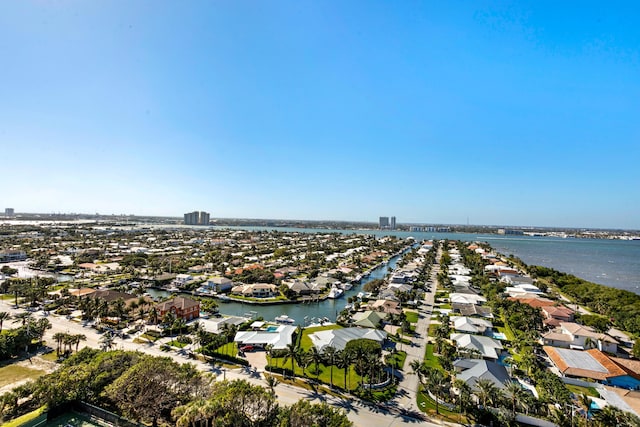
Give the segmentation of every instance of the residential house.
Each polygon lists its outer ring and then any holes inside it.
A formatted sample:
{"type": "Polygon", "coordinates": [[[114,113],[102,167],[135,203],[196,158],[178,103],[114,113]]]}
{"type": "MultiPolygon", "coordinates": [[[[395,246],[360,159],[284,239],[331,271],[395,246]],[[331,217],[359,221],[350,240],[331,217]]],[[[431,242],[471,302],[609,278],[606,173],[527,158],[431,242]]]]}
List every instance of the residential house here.
{"type": "Polygon", "coordinates": [[[542,335],[543,344],[549,346],[582,350],[592,348],[611,353],[617,353],[617,346],[618,342],[613,338],[606,334],[597,332],[591,327],[577,324],[572,322],[560,322],[560,326],[553,330],[542,335]]]}
{"type": "Polygon", "coordinates": [[[387,333],[378,329],[362,328],[342,328],[340,329],[335,329],[320,331],[310,334],[309,337],[318,351],[322,352],[327,347],[332,347],[338,350],[344,350],[348,342],[358,339],[370,339],[382,344],[387,339],[387,333]]]}
{"type": "Polygon", "coordinates": [[[257,283],[255,284],[244,284],[235,286],[231,289],[231,293],[236,295],[240,295],[245,297],[260,298],[271,298],[279,295],[279,291],[277,286],[272,284],[262,283],[257,283]]]}
{"type": "Polygon", "coordinates": [[[475,317],[457,316],[450,317],[450,322],[453,329],[458,332],[465,333],[477,334],[482,335],[491,335],[493,326],[492,322],[488,320],[480,318],[475,317]]]}
{"type": "Polygon", "coordinates": [[[176,297],[176,298],[160,303],[156,307],[160,318],[164,317],[169,312],[173,312],[177,318],[181,318],[188,321],[199,317],[200,309],[200,302],[184,297],[176,297]]]}
{"type": "Polygon", "coordinates": [[[471,304],[459,303],[455,302],[451,304],[452,306],[452,314],[458,314],[464,316],[468,316],[481,317],[491,319],[493,319],[492,309],[490,307],[475,305],[477,304],[471,304]]]}
{"type": "Polygon", "coordinates": [[[454,333],[449,337],[455,344],[458,349],[461,350],[479,354],[485,359],[498,360],[503,350],[503,347],[501,343],[495,339],[484,336],[461,333],[454,333]]]}
{"type": "Polygon", "coordinates": [[[208,279],[204,286],[205,287],[215,292],[222,293],[230,291],[233,286],[233,282],[232,280],[222,276],[213,277],[208,279]]]}
{"type": "Polygon", "coordinates": [[[629,389],[640,390],[640,376],[635,366],[626,359],[611,357],[596,349],[592,349],[584,351],[545,346],[542,348],[562,375],[568,377],[591,379],[607,385],[629,389]]]}
{"type": "Polygon", "coordinates": [[[386,313],[382,312],[372,311],[368,310],[363,312],[358,312],[353,315],[353,325],[368,328],[372,328],[376,329],[380,327],[383,321],[387,317],[386,313]]]}
{"type": "Polygon", "coordinates": [[[377,299],[379,300],[369,302],[368,306],[369,310],[374,311],[381,312],[389,314],[401,314],[402,310],[399,302],[395,301],[388,300],[382,299],[377,299]]]}
{"type": "Polygon", "coordinates": [[[456,371],[456,379],[462,380],[474,390],[476,390],[476,383],[481,379],[490,381],[499,389],[504,389],[506,385],[511,379],[505,367],[497,362],[489,361],[481,359],[460,359],[455,361],[453,365],[456,371]]]}
{"type": "Polygon", "coordinates": [[[545,318],[544,321],[545,325],[555,327],[560,326],[560,323],[565,322],[573,322],[574,318],[574,311],[568,307],[562,306],[557,306],[547,306],[541,307],[541,311],[545,318]]]}

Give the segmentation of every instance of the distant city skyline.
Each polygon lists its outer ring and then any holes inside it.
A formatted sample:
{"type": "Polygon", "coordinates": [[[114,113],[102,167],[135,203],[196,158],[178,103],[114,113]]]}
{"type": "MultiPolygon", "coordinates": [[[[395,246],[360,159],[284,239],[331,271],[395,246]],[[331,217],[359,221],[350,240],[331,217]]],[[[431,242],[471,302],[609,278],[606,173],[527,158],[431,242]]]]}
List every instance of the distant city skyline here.
{"type": "Polygon", "coordinates": [[[0,38],[6,60],[0,70],[0,139],[4,182],[0,196],[0,205],[13,207],[16,212],[95,212],[179,217],[199,206],[216,218],[263,218],[376,222],[381,212],[391,212],[405,224],[460,224],[640,229],[640,168],[636,165],[640,154],[640,27],[636,23],[640,5],[586,2],[576,5],[547,2],[309,2],[305,1],[160,3],[142,0],[132,3],[27,0],[0,3],[0,38]]]}

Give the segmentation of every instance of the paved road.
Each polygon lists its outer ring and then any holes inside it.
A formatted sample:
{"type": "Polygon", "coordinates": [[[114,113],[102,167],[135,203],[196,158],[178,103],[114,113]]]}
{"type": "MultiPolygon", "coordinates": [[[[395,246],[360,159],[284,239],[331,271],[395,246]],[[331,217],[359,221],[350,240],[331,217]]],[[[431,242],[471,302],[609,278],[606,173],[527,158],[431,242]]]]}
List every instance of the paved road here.
{"type": "Polygon", "coordinates": [[[411,373],[410,365],[413,360],[424,361],[428,333],[437,285],[436,278],[439,271],[439,263],[442,252],[439,247],[436,259],[437,264],[434,264],[429,281],[428,280],[429,289],[425,294],[419,312],[419,317],[416,327],[416,336],[412,341],[412,346],[402,345],[402,350],[406,351],[407,355],[404,366],[404,374],[398,386],[399,391],[405,391],[394,400],[399,406],[411,409],[416,409],[415,405],[419,382],[417,375],[411,373]]]}
{"type": "MultiPolygon", "coordinates": [[[[349,419],[353,421],[355,426],[379,427],[390,426],[398,426],[412,424],[431,427],[444,425],[438,421],[423,421],[412,416],[415,412],[411,412],[409,404],[390,402],[386,407],[367,405],[356,399],[347,398],[343,399],[321,393],[317,393],[304,389],[283,384],[279,384],[275,389],[279,402],[286,404],[290,404],[302,399],[317,402],[325,401],[331,405],[342,408],[347,412],[349,419]]],[[[180,363],[193,363],[199,370],[216,374],[218,379],[244,379],[256,384],[264,386],[265,382],[260,372],[249,371],[244,369],[222,370],[207,363],[187,358],[173,351],[165,352],[160,350],[160,345],[170,339],[164,338],[153,344],[143,344],[133,343],[133,337],[126,339],[116,338],[114,342],[114,348],[119,349],[144,352],[151,355],[170,357],[180,363]]],[[[74,334],[83,334],[88,338],[80,344],[80,348],[88,347],[99,348],[102,335],[92,328],[85,326],[78,322],[70,320],[65,317],[51,314],[47,317],[52,324],[52,328],[45,335],[45,339],[50,345],[55,347],[54,334],[60,332],[74,334]]],[[[16,310],[10,301],[1,300],[0,305],[0,311],[6,311],[13,315],[25,311],[21,308],[16,310]]],[[[41,310],[33,313],[36,319],[45,316],[41,310]]],[[[407,398],[415,402],[415,393],[407,398]]]]}

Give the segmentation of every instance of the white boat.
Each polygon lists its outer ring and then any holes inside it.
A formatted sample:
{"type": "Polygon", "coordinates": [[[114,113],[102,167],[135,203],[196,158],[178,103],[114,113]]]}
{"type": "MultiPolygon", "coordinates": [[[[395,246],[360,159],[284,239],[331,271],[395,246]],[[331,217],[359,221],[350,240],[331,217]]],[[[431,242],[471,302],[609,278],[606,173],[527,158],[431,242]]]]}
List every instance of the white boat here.
{"type": "Polygon", "coordinates": [[[282,315],[275,318],[275,322],[285,324],[291,324],[295,323],[295,319],[291,318],[285,314],[282,315]]]}
{"type": "Polygon", "coordinates": [[[352,285],[353,286],[350,282],[345,282],[347,283],[341,283],[340,287],[344,290],[348,290],[352,289],[352,285]]]}
{"type": "Polygon", "coordinates": [[[332,299],[336,299],[341,297],[344,293],[344,290],[339,288],[335,286],[333,286],[330,291],[328,295],[328,298],[332,299]]]}
{"type": "Polygon", "coordinates": [[[227,302],[231,300],[231,298],[226,295],[218,295],[217,297],[220,301],[225,302],[227,302]]]}

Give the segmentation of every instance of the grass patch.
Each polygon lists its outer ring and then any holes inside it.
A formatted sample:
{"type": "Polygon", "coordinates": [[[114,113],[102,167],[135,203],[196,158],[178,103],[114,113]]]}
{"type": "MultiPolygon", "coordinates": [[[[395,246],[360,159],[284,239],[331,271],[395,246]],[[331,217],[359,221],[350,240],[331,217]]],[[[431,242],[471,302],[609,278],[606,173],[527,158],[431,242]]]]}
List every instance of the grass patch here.
{"type": "MultiPolygon", "coordinates": [[[[451,422],[459,422],[459,415],[457,412],[453,412],[449,410],[443,405],[440,404],[438,408],[439,416],[436,412],[436,403],[424,392],[419,392],[417,396],[417,402],[418,408],[422,411],[428,414],[428,415],[441,418],[451,422]]],[[[461,421],[465,422],[467,418],[462,417],[461,421]]]]}
{"type": "MultiPolygon", "coordinates": [[[[331,384],[331,370],[333,373],[333,385],[339,388],[344,388],[346,379],[346,385],[349,390],[353,390],[357,388],[360,382],[360,376],[356,373],[353,365],[346,370],[338,368],[334,366],[332,371],[330,366],[326,366],[322,364],[318,364],[318,372],[313,364],[304,369],[294,361],[294,371],[296,376],[313,380],[317,380],[325,384],[331,384]],[[344,373],[348,370],[348,376],[344,373]]],[[[270,366],[291,370],[291,359],[279,358],[272,358],[270,366]]]]}
{"type": "Polygon", "coordinates": [[[40,355],[39,357],[44,360],[52,362],[56,362],[58,359],[58,357],[55,351],[51,351],[51,352],[44,354],[40,355]]]}
{"type": "Polygon", "coordinates": [[[435,369],[442,369],[439,359],[434,353],[434,345],[432,344],[427,344],[426,347],[425,354],[425,358],[424,362],[427,367],[435,369]]]}
{"type": "Polygon", "coordinates": [[[502,333],[506,336],[508,341],[513,341],[515,337],[512,331],[509,327],[505,325],[506,326],[500,326],[496,327],[497,331],[502,333]]]}
{"type": "Polygon", "coordinates": [[[588,396],[593,397],[599,398],[600,396],[596,389],[593,387],[585,387],[567,384],[565,384],[568,390],[575,394],[575,395],[579,395],[584,394],[588,396]]]}
{"type": "Polygon", "coordinates": [[[0,368],[0,388],[10,384],[16,383],[23,380],[31,379],[35,379],[45,374],[44,371],[23,366],[14,364],[8,365],[0,368]]]}
{"type": "Polygon", "coordinates": [[[44,413],[46,406],[39,407],[40,408],[9,421],[2,424],[2,427],[18,427],[23,425],[29,422],[34,420],[44,413]]]}
{"type": "Polygon", "coordinates": [[[221,354],[233,356],[237,356],[238,352],[238,347],[236,342],[232,342],[225,344],[215,350],[216,352],[221,354]]]}
{"type": "Polygon", "coordinates": [[[171,346],[179,348],[183,348],[187,346],[187,344],[183,343],[180,342],[176,340],[173,340],[167,343],[167,344],[171,346]]]}
{"type": "Polygon", "coordinates": [[[419,314],[417,312],[413,311],[406,311],[403,313],[405,313],[407,321],[411,323],[417,323],[419,318],[419,314]]]}
{"type": "Polygon", "coordinates": [[[399,370],[403,370],[404,364],[406,359],[407,353],[403,351],[398,351],[398,352],[394,354],[389,356],[387,360],[390,365],[393,365],[394,368],[399,370]]]}
{"type": "Polygon", "coordinates": [[[140,335],[139,338],[143,338],[147,340],[149,342],[154,342],[159,338],[152,335],[145,333],[144,333],[140,335]]]}

